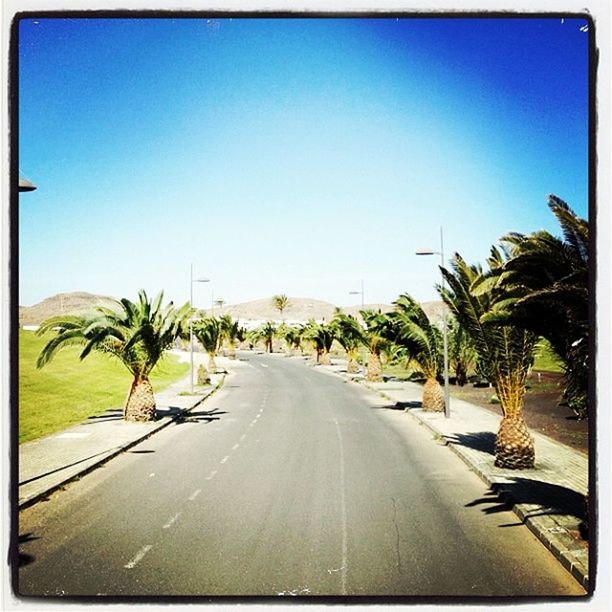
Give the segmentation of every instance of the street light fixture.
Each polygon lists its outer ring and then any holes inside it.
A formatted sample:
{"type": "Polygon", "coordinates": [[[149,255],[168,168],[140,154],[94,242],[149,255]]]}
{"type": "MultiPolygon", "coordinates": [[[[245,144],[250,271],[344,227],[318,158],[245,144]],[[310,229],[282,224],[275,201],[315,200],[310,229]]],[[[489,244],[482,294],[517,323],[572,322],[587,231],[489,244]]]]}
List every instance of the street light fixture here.
{"type": "MultiPolygon", "coordinates": [[[[189,319],[190,341],[190,385],[191,393],[194,393],[194,374],[193,351],[193,312],[189,319]]],[[[193,287],[194,283],[203,283],[210,282],[210,279],[206,278],[196,279],[193,278],[193,263],[190,266],[190,309],[193,309],[193,287]]]]}
{"type": "MultiPolygon", "coordinates": [[[[444,385],[445,411],[445,417],[450,418],[449,378],[448,367],[448,336],[446,310],[444,309],[442,313],[443,325],[443,341],[444,363],[444,385]]],[[[440,226],[440,251],[435,251],[431,249],[417,249],[414,254],[421,256],[440,255],[442,268],[445,262],[444,255],[443,228],[440,226]]],[[[444,276],[442,273],[442,290],[444,293],[445,283],[444,276]]]]}
{"type": "Polygon", "coordinates": [[[21,176],[19,177],[18,190],[20,192],[30,192],[36,190],[36,187],[31,181],[21,176]]]}

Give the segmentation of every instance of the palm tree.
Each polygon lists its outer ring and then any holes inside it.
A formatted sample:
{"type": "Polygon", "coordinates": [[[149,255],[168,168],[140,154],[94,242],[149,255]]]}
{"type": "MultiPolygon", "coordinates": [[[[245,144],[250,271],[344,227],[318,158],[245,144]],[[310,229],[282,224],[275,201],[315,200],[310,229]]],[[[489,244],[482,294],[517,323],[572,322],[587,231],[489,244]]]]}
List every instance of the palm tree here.
{"type": "Polygon", "coordinates": [[[259,341],[263,341],[265,345],[265,350],[270,353],[273,353],[273,340],[277,330],[272,321],[268,321],[260,326],[260,327],[250,332],[250,336],[254,343],[259,341]]]}
{"type": "Polygon", "coordinates": [[[300,337],[300,330],[296,327],[287,325],[283,322],[279,327],[277,331],[277,335],[282,338],[285,342],[286,350],[286,355],[291,356],[297,340],[297,344],[299,348],[300,337]]]}
{"type": "Polygon", "coordinates": [[[496,307],[509,296],[489,281],[498,271],[504,260],[501,252],[493,246],[488,262],[490,270],[483,273],[481,266],[470,266],[456,253],[452,261],[452,271],[440,268],[450,288],[443,290],[438,287],[442,297],[459,323],[466,330],[478,354],[479,361],[487,377],[493,384],[503,412],[503,416],[496,439],[495,454],[495,466],[513,469],[533,468],[535,457],[534,443],[525,423],[522,412],[527,374],[533,362],[534,349],[537,341],[537,335],[518,327],[496,322],[493,317],[496,307]]]}
{"type": "Polygon", "coordinates": [[[44,346],[37,360],[37,367],[41,368],[51,360],[59,349],[72,345],[85,346],[80,355],[81,361],[93,351],[109,355],[119,360],[134,377],[124,409],[124,418],[129,421],[150,421],[155,419],[156,404],[153,389],[149,379],[150,374],[166,350],[170,349],[178,337],[184,334],[187,321],[192,311],[188,303],[176,310],[171,301],[162,309],[163,292],[159,293],[151,303],[145,291],[140,290],[138,304],[125,298],[115,301],[116,308],[97,307],[93,315],[62,315],[50,318],[43,322],[36,333],[40,335],[53,331],[57,334],[44,346]]]}
{"type": "Polygon", "coordinates": [[[312,342],[316,352],[317,363],[324,365],[330,365],[331,361],[329,353],[335,338],[335,329],[332,324],[318,323],[312,318],[306,326],[304,333],[304,337],[312,342]]]}
{"type": "Polygon", "coordinates": [[[545,231],[540,231],[527,235],[512,233],[503,237],[502,241],[513,254],[498,272],[497,284],[512,296],[499,308],[498,317],[519,326],[547,339],[564,366],[565,384],[564,398],[570,408],[581,418],[587,415],[589,341],[589,317],[588,268],[589,234],[588,222],[578,217],[562,199],[549,195],[549,207],[562,227],[563,239],[558,238],[545,231]]]}
{"type": "Polygon", "coordinates": [[[364,330],[355,317],[337,311],[332,322],[334,324],[336,332],[335,337],[347,353],[348,362],[347,367],[347,372],[351,373],[355,373],[359,371],[359,366],[357,360],[359,353],[360,346],[364,343],[364,330]]]}
{"type": "Polygon", "coordinates": [[[442,368],[441,348],[442,344],[442,335],[439,329],[429,321],[428,317],[416,300],[407,294],[403,294],[394,302],[395,310],[387,316],[394,325],[386,329],[390,332],[389,340],[399,347],[399,355],[418,364],[426,378],[423,393],[422,406],[425,411],[441,412],[445,409],[444,391],[437,379],[438,374],[442,368]]]}
{"type": "Polygon", "coordinates": [[[391,345],[388,338],[392,333],[390,329],[391,325],[390,319],[379,311],[378,312],[370,309],[360,310],[360,314],[364,323],[364,343],[368,349],[370,356],[367,363],[367,368],[366,377],[368,381],[375,382],[379,382],[383,380],[383,371],[381,357],[383,353],[391,349],[391,345]]]}
{"type": "Polygon", "coordinates": [[[239,333],[239,325],[238,321],[234,321],[230,314],[220,316],[219,320],[221,337],[223,341],[227,342],[228,348],[228,357],[233,360],[236,359],[235,341],[238,339],[239,333]]]}
{"type": "Polygon", "coordinates": [[[282,294],[273,296],[272,301],[275,309],[279,310],[282,319],[284,322],[283,316],[283,312],[289,306],[289,301],[288,297],[284,294],[282,294]]]}
{"type": "Polygon", "coordinates": [[[211,373],[215,373],[217,369],[215,359],[215,355],[218,349],[221,339],[221,325],[219,321],[216,317],[204,317],[197,321],[193,325],[193,332],[198,341],[201,343],[208,356],[208,369],[211,373]]]}
{"type": "Polygon", "coordinates": [[[452,318],[449,322],[449,356],[450,366],[455,370],[455,381],[458,386],[463,386],[467,384],[469,372],[477,367],[477,354],[465,329],[458,323],[456,319],[452,318]]]}

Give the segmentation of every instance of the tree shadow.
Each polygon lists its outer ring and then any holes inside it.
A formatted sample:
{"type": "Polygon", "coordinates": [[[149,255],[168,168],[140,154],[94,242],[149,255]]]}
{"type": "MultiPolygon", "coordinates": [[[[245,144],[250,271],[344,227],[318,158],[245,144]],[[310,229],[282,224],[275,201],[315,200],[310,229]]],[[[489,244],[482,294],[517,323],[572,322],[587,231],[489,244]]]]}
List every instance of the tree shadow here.
{"type": "Polygon", "coordinates": [[[570,516],[576,518],[576,529],[580,530],[582,537],[586,536],[584,524],[586,518],[585,495],[560,485],[522,477],[511,477],[511,482],[499,483],[494,483],[484,497],[468,503],[465,507],[473,507],[484,504],[494,504],[482,510],[485,514],[491,514],[513,509],[513,505],[522,504],[537,506],[537,508],[527,513],[524,519],[518,523],[502,525],[502,527],[516,526],[524,523],[531,518],[542,516],[570,516]]]}
{"type": "Polygon", "coordinates": [[[114,410],[109,410],[100,415],[89,416],[87,420],[87,425],[108,422],[108,421],[121,420],[125,417],[122,409],[112,409],[114,410]]]}
{"type": "Polygon", "coordinates": [[[393,410],[408,411],[414,409],[418,409],[422,407],[422,401],[398,401],[392,404],[386,404],[382,406],[373,406],[370,408],[377,410],[393,410]]]}
{"type": "Polygon", "coordinates": [[[454,444],[463,446],[493,455],[495,454],[495,448],[496,434],[488,431],[483,432],[459,434],[448,435],[444,437],[448,444],[454,444]]]}
{"type": "Polygon", "coordinates": [[[175,424],[194,423],[209,423],[215,421],[220,420],[220,415],[228,414],[228,411],[202,411],[198,412],[193,412],[183,413],[175,418],[175,424]]]}
{"type": "Polygon", "coordinates": [[[403,409],[404,411],[408,411],[412,409],[418,409],[422,408],[422,401],[405,401],[404,402],[398,401],[395,405],[395,409],[403,409]]]}
{"type": "MultiPolygon", "coordinates": [[[[18,554],[18,566],[21,567],[31,564],[35,561],[35,556],[19,551],[18,554]]],[[[40,539],[40,536],[36,536],[31,533],[27,533],[18,535],[18,543],[19,545],[23,544],[40,539]]]]}
{"type": "Polygon", "coordinates": [[[39,475],[33,477],[23,481],[19,482],[19,486],[21,486],[40,479],[52,474],[62,471],[66,469],[87,461],[96,457],[110,453],[114,450],[120,447],[115,447],[112,449],[108,449],[84,458],[67,465],[62,465],[62,466],[39,475]]]}

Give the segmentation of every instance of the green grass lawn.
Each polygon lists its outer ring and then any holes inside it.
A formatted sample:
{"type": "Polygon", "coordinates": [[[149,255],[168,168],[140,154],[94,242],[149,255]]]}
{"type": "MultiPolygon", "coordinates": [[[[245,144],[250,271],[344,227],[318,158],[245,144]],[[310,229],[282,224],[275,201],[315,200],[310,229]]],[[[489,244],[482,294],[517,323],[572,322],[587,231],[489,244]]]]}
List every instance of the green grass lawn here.
{"type": "MultiPolygon", "coordinates": [[[[77,347],[68,347],[60,351],[50,363],[40,370],[36,369],[35,363],[41,349],[51,336],[37,337],[34,332],[19,330],[19,443],[32,440],[58,431],[85,420],[90,416],[101,414],[110,408],[123,407],[132,381],[131,375],[122,363],[100,354],[92,353],[83,361],[78,360],[81,349],[77,347]]],[[[151,381],[156,393],[189,373],[189,366],[185,363],[179,363],[174,356],[166,355],[152,373],[151,381]]]]}
{"type": "Polygon", "coordinates": [[[541,339],[536,347],[534,364],[532,370],[538,372],[553,372],[560,373],[564,371],[560,361],[556,356],[547,340],[541,339]]]}

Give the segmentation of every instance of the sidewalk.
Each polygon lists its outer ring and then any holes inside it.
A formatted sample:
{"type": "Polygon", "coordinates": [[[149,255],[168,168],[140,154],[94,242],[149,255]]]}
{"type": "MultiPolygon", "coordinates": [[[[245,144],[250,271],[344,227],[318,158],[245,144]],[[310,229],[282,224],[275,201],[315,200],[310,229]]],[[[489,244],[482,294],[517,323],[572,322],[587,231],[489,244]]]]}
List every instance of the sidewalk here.
{"type": "MultiPolygon", "coordinates": [[[[193,410],[222,385],[225,373],[211,375],[211,385],[207,387],[197,387],[194,395],[180,395],[190,390],[189,376],[171,385],[161,392],[155,394],[159,417],[155,422],[141,423],[124,422],[122,407],[110,409],[101,415],[89,417],[86,421],[46,437],[19,445],[19,477],[18,500],[19,508],[25,508],[91,470],[171,424],[182,414],[193,410]]],[[[223,370],[228,360],[221,357],[216,357],[218,367],[223,370]]],[[[196,369],[201,357],[196,354],[196,369]]]]}
{"type": "MultiPolygon", "coordinates": [[[[334,366],[316,366],[323,371],[335,374],[376,391],[391,402],[392,406],[406,412],[426,426],[467,464],[492,489],[487,498],[475,501],[473,505],[495,504],[496,495],[509,504],[517,515],[587,591],[589,582],[589,544],[580,536],[582,520],[585,514],[584,496],[588,491],[588,457],[543,435],[532,432],[536,450],[536,468],[525,470],[511,470],[494,467],[494,447],[501,416],[467,402],[450,397],[450,418],[441,413],[426,413],[420,408],[423,388],[419,384],[395,380],[379,383],[369,383],[360,375],[347,375],[345,363],[333,359],[334,366]]],[[[498,504],[483,511],[492,512],[503,509],[498,504]]]]}

